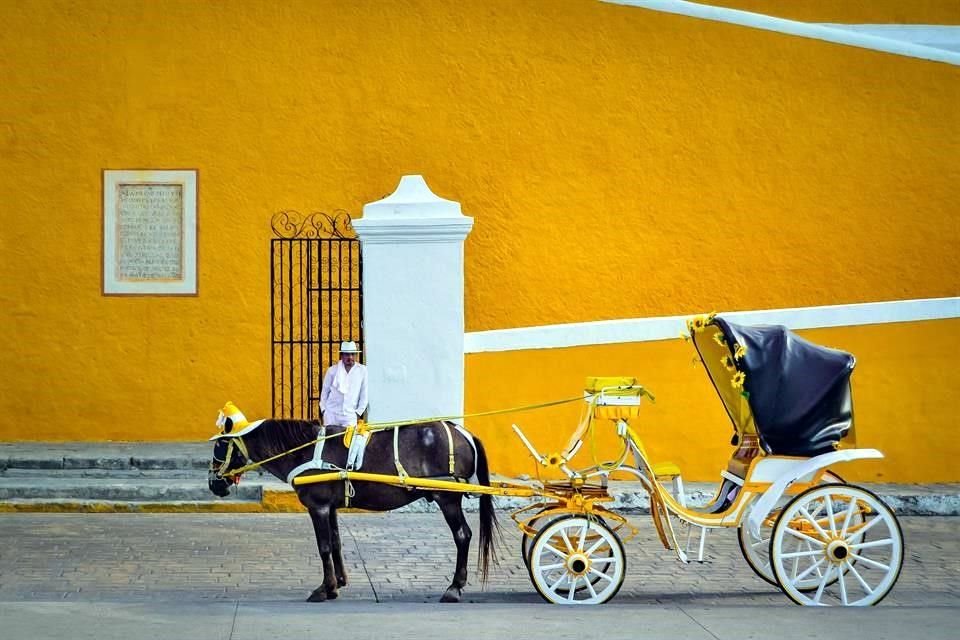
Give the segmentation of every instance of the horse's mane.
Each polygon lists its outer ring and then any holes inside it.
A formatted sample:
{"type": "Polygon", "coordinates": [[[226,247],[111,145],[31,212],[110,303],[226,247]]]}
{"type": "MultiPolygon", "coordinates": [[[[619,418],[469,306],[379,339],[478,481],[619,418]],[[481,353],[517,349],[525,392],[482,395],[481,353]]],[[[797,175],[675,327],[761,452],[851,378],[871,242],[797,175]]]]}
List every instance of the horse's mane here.
{"type": "MultiPolygon", "coordinates": [[[[317,438],[320,423],[299,419],[268,419],[249,435],[256,437],[260,449],[268,455],[276,455],[308,442],[317,438]]],[[[312,449],[307,449],[308,455],[312,455],[312,449]]]]}

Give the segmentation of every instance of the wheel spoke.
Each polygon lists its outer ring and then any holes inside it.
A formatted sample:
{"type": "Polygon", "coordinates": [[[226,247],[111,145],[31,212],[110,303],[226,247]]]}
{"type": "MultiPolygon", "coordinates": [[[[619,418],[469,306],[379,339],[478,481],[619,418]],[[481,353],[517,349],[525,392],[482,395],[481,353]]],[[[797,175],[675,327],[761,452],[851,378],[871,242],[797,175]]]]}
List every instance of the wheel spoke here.
{"type": "Polygon", "coordinates": [[[541,565],[540,568],[541,571],[549,571],[561,568],[566,565],[563,563],[556,563],[558,564],[545,565],[541,565]]]}
{"type": "Polygon", "coordinates": [[[845,560],[845,564],[849,570],[855,577],[863,589],[866,591],[868,595],[872,594],[874,590],[870,587],[857,570],[851,562],[845,560]]]}
{"type": "Polygon", "coordinates": [[[610,576],[603,572],[598,571],[591,567],[589,572],[599,577],[607,580],[613,583],[614,579],[613,576],[610,576]]]}
{"type": "MultiPolygon", "coordinates": [[[[808,551],[812,551],[814,550],[812,545],[811,545],[809,541],[804,541],[804,543],[808,551]]],[[[818,577],[822,577],[822,572],[819,567],[817,567],[816,572],[818,577]]],[[[798,547],[799,549],[799,545],[798,543],[798,547]]]]}
{"type": "Polygon", "coordinates": [[[583,551],[587,533],[589,525],[589,521],[586,521],[581,529],[581,533],[577,548],[578,551],[583,551]]]}
{"type": "Polygon", "coordinates": [[[851,553],[851,556],[861,562],[870,566],[887,571],[891,570],[889,566],[868,558],[855,553],[851,553]]]}
{"type": "Polygon", "coordinates": [[[836,527],[835,516],[833,508],[833,503],[830,495],[826,494],[824,502],[827,516],[827,521],[829,524],[831,536],[832,537],[836,535],[836,527]]]}
{"type": "Polygon", "coordinates": [[[585,578],[584,580],[587,587],[587,588],[591,594],[592,598],[597,598],[597,593],[592,584],[591,581],[585,578]]]}
{"type": "Polygon", "coordinates": [[[869,522],[864,526],[848,536],[847,535],[846,541],[849,542],[856,536],[861,536],[874,526],[879,522],[885,519],[878,516],[869,522]]]}
{"type": "Polygon", "coordinates": [[[568,555],[558,550],[550,544],[546,543],[543,545],[545,549],[550,551],[559,557],[565,560],[568,556],[568,555]]]}
{"type": "Polygon", "coordinates": [[[827,571],[824,574],[819,584],[815,595],[813,599],[815,603],[819,604],[824,590],[826,586],[830,576],[833,567],[828,567],[827,571]]]}
{"type": "Polygon", "coordinates": [[[761,537],[758,541],[750,543],[752,547],[755,548],[759,547],[764,548],[769,546],[769,542],[770,538],[765,538],[761,537]]]}
{"type": "Polygon", "coordinates": [[[886,538],[888,539],[876,540],[854,544],[850,545],[851,549],[858,550],[870,548],[879,546],[892,545],[895,541],[891,538],[886,538]]]}
{"type": "Polygon", "coordinates": [[[615,562],[618,560],[612,556],[605,558],[599,558],[591,560],[591,564],[597,564],[615,562]]]}
{"type": "Polygon", "coordinates": [[[807,551],[800,551],[780,554],[782,558],[795,558],[821,555],[825,554],[823,550],[811,550],[807,551]]]}
{"type": "Polygon", "coordinates": [[[810,514],[805,507],[801,506],[799,508],[799,513],[811,523],[819,535],[824,539],[830,539],[830,537],[823,529],[816,520],[815,517],[810,514]]]}
{"type": "Polygon", "coordinates": [[[825,557],[818,560],[799,575],[795,577],[793,581],[795,583],[803,579],[808,575],[815,570],[819,571],[819,566],[825,561],[825,557]]]}
{"type": "Polygon", "coordinates": [[[573,602],[575,597],[576,591],[576,583],[580,580],[580,576],[574,576],[574,577],[570,585],[567,598],[568,602],[573,602]]]}
{"type": "Polygon", "coordinates": [[[587,550],[585,551],[585,555],[589,556],[595,551],[602,545],[608,541],[601,536],[598,541],[587,550]]]}
{"type": "Polygon", "coordinates": [[[784,531],[796,537],[801,539],[806,540],[814,544],[824,547],[825,546],[825,542],[816,539],[792,528],[788,527],[784,531]]]}
{"type": "Polygon", "coordinates": [[[841,597],[841,601],[844,606],[849,605],[844,573],[839,567],[837,567],[839,587],[841,597]]]}
{"type": "MultiPolygon", "coordinates": [[[[799,569],[799,558],[795,557],[792,564],[791,575],[795,578],[799,569]]],[[[796,543],[795,549],[799,550],[803,541],[797,540],[796,543]]],[[[808,548],[811,545],[807,544],[808,548]]]]}
{"type": "MultiPolygon", "coordinates": [[[[567,574],[563,573],[558,580],[551,585],[549,585],[549,591],[556,594],[557,588],[566,580],[567,574]]],[[[547,576],[544,576],[545,580],[547,576]]]]}
{"type": "Polygon", "coordinates": [[[570,541],[565,529],[561,529],[560,533],[568,551],[573,553],[574,548],[570,541]]]}
{"type": "Polygon", "coordinates": [[[849,526],[854,512],[857,508],[857,500],[853,499],[847,508],[846,513],[842,527],[840,533],[840,537],[846,537],[849,526]]]}

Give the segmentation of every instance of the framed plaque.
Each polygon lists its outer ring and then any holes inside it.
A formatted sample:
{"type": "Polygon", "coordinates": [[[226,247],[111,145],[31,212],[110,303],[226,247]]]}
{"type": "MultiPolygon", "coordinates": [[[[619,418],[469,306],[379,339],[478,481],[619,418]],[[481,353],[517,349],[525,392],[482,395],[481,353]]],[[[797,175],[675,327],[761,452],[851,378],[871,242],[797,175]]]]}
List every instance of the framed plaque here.
{"type": "Polygon", "coordinates": [[[197,295],[197,170],[103,170],[103,268],[102,289],[103,295],[197,295]]]}

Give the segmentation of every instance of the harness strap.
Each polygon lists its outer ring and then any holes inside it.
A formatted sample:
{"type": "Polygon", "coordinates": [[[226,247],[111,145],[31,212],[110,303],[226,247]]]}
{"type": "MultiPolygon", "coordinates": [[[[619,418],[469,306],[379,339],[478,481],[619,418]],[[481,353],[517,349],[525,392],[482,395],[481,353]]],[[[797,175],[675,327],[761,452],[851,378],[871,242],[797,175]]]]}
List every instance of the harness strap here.
{"type": "Polygon", "coordinates": [[[404,485],[405,484],[405,480],[408,475],[400,461],[399,452],[399,436],[400,426],[393,427],[394,437],[393,436],[394,451],[394,460],[397,473],[404,485]]]}
{"type": "Polygon", "coordinates": [[[216,474],[222,477],[226,477],[227,468],[232,457],[232,450],[234,446],[232,439],[228,444],[224,457],[218,470],[216,474]]]}
{"type": "Polygon", "coordinates": [[[246,459],[249,459],[249,455],[248,452],[247,447],[242,437],[238,436],[231,440],[235,441],[237,447],[246,459]]]}
{"type": "Polygon", "coordinates": [[[454,477],[455,467],[455,447],[452,432],[447,422],[443,421],[442,423],[447,435],[449,447],[449,457],[448,455],[449,471],[450,475],[454,477]]]}

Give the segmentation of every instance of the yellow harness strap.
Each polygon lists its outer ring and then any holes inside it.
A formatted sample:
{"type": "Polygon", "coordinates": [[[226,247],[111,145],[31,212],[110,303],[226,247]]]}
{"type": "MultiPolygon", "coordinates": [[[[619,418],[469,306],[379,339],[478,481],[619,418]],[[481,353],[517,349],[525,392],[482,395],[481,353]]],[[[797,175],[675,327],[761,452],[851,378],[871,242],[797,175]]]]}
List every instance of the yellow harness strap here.
{"type": "Polygon", "coordinates": [[[354,438],[356,436],[363,436],[369,433],[370,429],[368,424],[361,420],[357,424],[348,426],[344,434],[344,445],[348,450],[354,438]]]}

